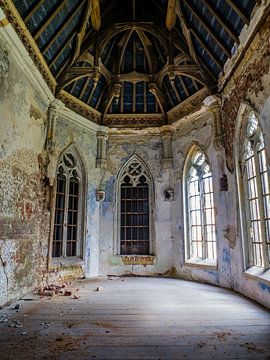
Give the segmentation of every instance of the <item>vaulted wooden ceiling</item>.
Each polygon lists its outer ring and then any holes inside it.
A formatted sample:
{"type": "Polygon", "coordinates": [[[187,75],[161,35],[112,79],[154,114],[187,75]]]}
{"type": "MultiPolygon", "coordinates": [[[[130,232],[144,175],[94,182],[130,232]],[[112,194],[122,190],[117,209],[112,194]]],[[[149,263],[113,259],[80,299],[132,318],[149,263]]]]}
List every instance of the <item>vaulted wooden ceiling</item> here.
{"type": "Polygon", "coordinates": [[[106,122],[106,115],[131,114],[161,114],[162,123],[166,122],[166,115],[169,110],[179,105],[201,89],[206,88],[212,92],[216,92],[218,79],[226,61],[235,51],[239,43],[239,35],[244,25],[248,23],[257,0],[44,0],[13,0],[14,5],[31,34],[57,83],[55,91],[57,97],[67,91],[77,101],[97,110],[102,114],[100,122],[106,122]]]}

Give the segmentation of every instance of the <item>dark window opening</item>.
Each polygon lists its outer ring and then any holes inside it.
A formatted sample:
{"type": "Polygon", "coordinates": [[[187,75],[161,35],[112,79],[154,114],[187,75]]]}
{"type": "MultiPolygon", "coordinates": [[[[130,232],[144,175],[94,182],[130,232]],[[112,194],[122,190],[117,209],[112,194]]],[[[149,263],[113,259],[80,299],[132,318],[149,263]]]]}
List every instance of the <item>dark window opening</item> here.
{"type": "Polygon", "coordinates": [[[146,180],[145,176],[141,175],[136,186],[133,185],[129,176],[127,174],[121,186],[121,206],[120,213],[121,211],[120,230],[120,251],[121,255],[149,255],[150,250],[149,247],[149,186],[146,180]]]}

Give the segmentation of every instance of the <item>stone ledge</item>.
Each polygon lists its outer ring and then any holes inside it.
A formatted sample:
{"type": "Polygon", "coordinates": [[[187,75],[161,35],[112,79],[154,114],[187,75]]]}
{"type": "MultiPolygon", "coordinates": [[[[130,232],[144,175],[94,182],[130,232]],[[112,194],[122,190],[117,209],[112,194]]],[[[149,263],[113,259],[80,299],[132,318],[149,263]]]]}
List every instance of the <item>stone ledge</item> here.
{"type": "Polygon", "coordinates": [[[124,265],[154,265],[156,262],[156,256],[150,255],[116,255],[117,258],[121,259],[124,265]]]}

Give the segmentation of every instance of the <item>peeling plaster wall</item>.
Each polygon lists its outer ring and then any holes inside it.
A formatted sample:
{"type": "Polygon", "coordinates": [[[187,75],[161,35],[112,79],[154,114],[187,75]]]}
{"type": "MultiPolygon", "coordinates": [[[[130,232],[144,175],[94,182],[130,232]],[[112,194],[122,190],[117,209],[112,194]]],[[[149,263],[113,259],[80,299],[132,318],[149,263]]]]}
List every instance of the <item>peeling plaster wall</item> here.
{"type": "MultiPolygon", "coordinates": [[[[236,177],[236,165],[234,160],[235,150],[235,145],[239,139],[236,133],[237,115],[242,102],[248,102],[257,112],[263,132],[265,136],[265,143],[269,167],[270,161],[270,70],[269,66],[270,60],[270,18],[269,16],[260,27],[245,56],[242,60],[231,79],[228,83],[223,91],[222,112],[227,166],[226,173],[228,177],[229,192],[226,195],[226,206],[227,210],[226,214],[227,224],[232,230],[233,236],[235,239],[235,244],[230,251],[231,255],[231,287],[235,290],[255,300],[270,308],[270,282],[254,277],[248,277],[243,270],[245,269],[243,255],[239,210],[241,205],[237,196],[238,192],[236,177]]],[[[268,172],[270,175],[270,166],[268,172]]]]}
{"type": "Polygon", "coordinates": [[[64,107],[56,118],[53,151],[48,158],[44,151],[48,105],[54,98],[45,89],[46,83],[41,79],[35,82],[30,72],[38,72],[34,65],[26,69],[18,59],[29,57],[19,42],[15,44],[0,34],[0,48],[8,49],[9,73],[0,82],[0,276],[0,306],[40,285],[43,280],[84,274],[88,277],[111,274],[117,275],[124,274],[174,276],[231,288],[270,308],[270,282],[254,277],[248,277],[244,272],[242,241],[240,234],[239,209],[234,158],[234,144],[237,140],[235,131],[237,114],[242,101],[247,101],[257,110],[265,136],[268,159],[270,160],[270,51],[269,47],[270,23],[269,17],[260,28],[245,56],[222,92],[222,112],[225,149],[214,144],[213,114],[205,109],[172,124],[172,139],[173,169],[162,170],[162,140],[159,129],[131,130],[109,130],[106,169],[96,167],[97,144],[97,130],[108,131],[95,125],[64,107]],[[69,144],[74,144],[80,154],[85,167],[87,180],[86,193],[86,234],[84,240],[84,259],[78,267],[72,265],[47,273],[47,266],[50,231],[50,216],[44,179],[46,174],[53,184],[59,155],[69,144]],[[184,245],[183,170],[184,162],[192,143],[196,143],[204,149],[208,157],[213,172],[214,198],[216,211],[218,268],[207,266],[192,266],[185,263],[184,245]],[[153,177],[154,187],[153,226],[154,257],[137,259],[125,258],[115,255],[116,218],[115,188],[118,171],[133,154],[140,156],[148,167],[153,177]],[[220,178],[225,174],[228,178],[229,191],[220,191],[220,178]],[[164,189],[174,189],[174,201],[164,201],[164,189]],[[96,200],[96,189],[104,190],[106,195],[103,203],[96,200]]]}
{"type": "Polygon", "coordinates": [[[173,245],[173,262],[178,276],[186,279],[205,282],[223,286],[230,286],[230,250],[227,242],[224,238],[223,230],[226,225],[226,217],[224,217],[226,198],[226,194],[219,189],[219,178],[223,175],[224,163],[224,154],[222,149],[214,146],[213,141],[213,121],[211,112],[206,111],[200,117],[189,122],[175,130],[173,138],[173,152],[174,166],[171,180],[172,186],[175,190],[175,199],[172,203],[172,223],[173,245]],[[212,170],[214,195],[214,203],[216,212],[217,234],[217,254],[218,268],[207,265],[197,265],[187,264],[185,261],[184,208],[183,195],[183,174],[184,164],[193,143],[200,146],[205,152],[212,170]]]}
{"type": "Polygon", "coordinates": [[[64,266],[61,272],[61,268],[59,274],[62,278],[68,276],[80,276],[85,275],[88,277],[98,276],[99,248],[99,204],[96,200],[95,192],[99,185],[100,169],[96,169],[96,159],[97,143],[96,130],[91,129],[91,124],[88,119],[84,123],[80,122],[81,117],[66,108],[65,110],[58,115],[55,126],[54,143],[54,147],[53,154],[50,155],[50,162],[48,166],[48,174],[51,182],[55,180],[58,160],[61,153],[71,144],[75,146],[82,160],[86,173],[86,185],[85,190],[86,202],[85,217],[86,227],[85,235],[81,240],[84,244],[84,258],[82,264],[78,267],[72,270],[72,266],[64,266]]]}
{"type": "Polygon", "coordinates": [[[101,203],[100,216],[100,275],[113,274],[115,275],[124,274],[152,275],[165,273],[172,265],[171,251],[172,253],[170,203],[164,201],[164,197],[163,193],[168,183],[168,174],[161,168],[162,160],[162,144],[159,134],[154,134],[150,131],[144,130],[125,132],[121,134],[121,130],[117,131],[112,131],[109,135],[107,158],[107,169],[102,181],[102,185],[106,193],[106,199],[101,203]],[[119,171],[129,158],[134,154],[138,155],[147,165],[153,178],[154,184],[153,224],[153,237],[154,259],[149,259],[133,260],[117,255],[114,249],[116,241],[116,204],[115,200],[117,175],[119,171]]]}
{"type": "Polygon", "coordinates": [[[18,56],[12,44],[7,44],[0,35],[0,49],[7,49],[9,67],[7,75],[0,81],[0,209],[0,305],[18,297],[39,285],[46,267],[48,244],[48,234],[49,214],[45,204],[44,171],[44,163],[43,150],[46,132],[46,123],[48,100],[28,77],[25,68],[18,60],[18,56]]]}

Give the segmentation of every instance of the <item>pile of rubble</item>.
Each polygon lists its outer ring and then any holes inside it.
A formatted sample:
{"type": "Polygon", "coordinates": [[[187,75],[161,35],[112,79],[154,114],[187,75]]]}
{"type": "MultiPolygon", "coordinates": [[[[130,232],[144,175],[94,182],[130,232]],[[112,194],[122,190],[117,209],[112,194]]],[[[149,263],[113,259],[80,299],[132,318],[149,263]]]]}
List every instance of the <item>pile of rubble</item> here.
{"type": "MultiPolygon", "coordinates": [[[[61,285],[52,284],[41,287],[38,291],[38,295],[48,297],[52,297],[56,295],[71,296],[72,296],[73,292],[69,289],[67,287],[68,285],[69,284],[65,283],[61,285]]],[[[75,294],[73,296],[74,299],[79,299],[79,296],[75,294]]],[[[76,291],[79,291],[79,289],[76,289],[76,291]]]]}

